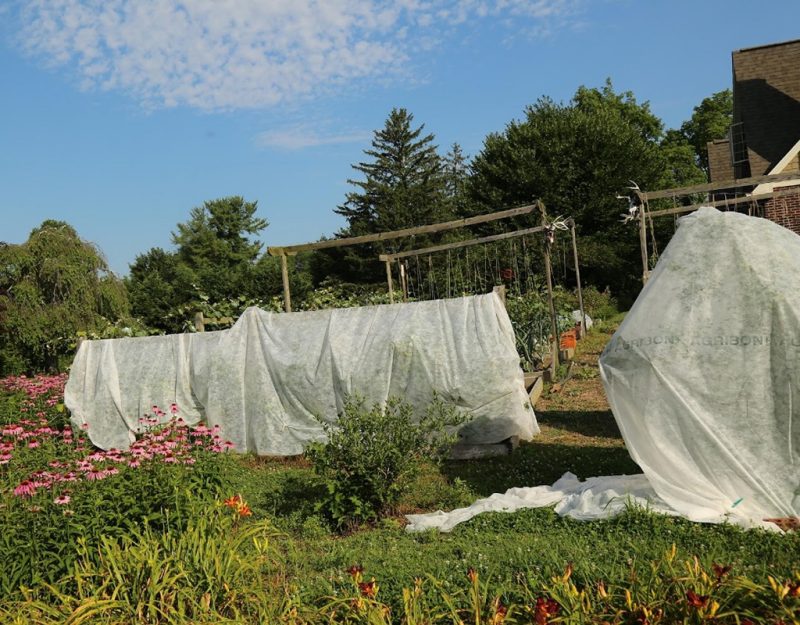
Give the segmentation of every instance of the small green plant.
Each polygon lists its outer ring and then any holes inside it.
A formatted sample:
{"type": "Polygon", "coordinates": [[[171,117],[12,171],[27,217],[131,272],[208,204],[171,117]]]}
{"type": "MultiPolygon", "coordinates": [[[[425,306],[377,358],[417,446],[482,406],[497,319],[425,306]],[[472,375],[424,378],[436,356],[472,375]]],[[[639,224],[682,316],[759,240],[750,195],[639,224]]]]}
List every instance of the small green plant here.
{"type": "Polygon", "coordinates": [[[395,504],[417,471],[422,458],[436,462],[442,459],[456,437],[446,431],[463,423],[466,418],[453,407],[436,397],[421,418],[416,419],[412,406],[397,399],[391,399],[384,405],[378,403],[368,408],[362,398],[352,397],[347,400],[336,425],[323,424],[328,438],[327,444],[313,444],[306,452],[316,472],[326,480],[326,493],[318,507],[338,528],[362,522],[375,520],[389,511],[395,504]]]}

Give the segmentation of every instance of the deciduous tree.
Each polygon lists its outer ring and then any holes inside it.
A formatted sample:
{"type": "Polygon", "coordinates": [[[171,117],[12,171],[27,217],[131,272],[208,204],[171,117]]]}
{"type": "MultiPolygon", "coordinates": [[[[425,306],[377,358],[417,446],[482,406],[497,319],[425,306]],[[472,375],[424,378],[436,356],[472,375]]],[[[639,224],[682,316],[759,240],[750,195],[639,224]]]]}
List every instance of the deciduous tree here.
{"type": "Polygon", "coordinates": [[[62,221],[47,220],[32,231],[27,241],[20,245],[0,245],[0,375],[57,368],[71,356],[78,332],[97,332],[128,314],[129,308],[124,285],[109,269],[100,249],[80,238],[73,227],[62,221]]]}

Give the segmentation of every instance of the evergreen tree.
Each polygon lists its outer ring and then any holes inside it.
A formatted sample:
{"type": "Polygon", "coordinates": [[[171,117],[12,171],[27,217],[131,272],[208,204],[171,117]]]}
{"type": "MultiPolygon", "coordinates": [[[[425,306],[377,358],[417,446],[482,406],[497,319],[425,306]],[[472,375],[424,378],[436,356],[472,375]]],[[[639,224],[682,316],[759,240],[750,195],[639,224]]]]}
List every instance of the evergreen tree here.
{"type": "MultiPolygon", "coordinates": [[[[442,160],[437,151],[433,134],[423,134],[424,125],[412,128],[413,115],[404,109],[392,109],[383,129],[375,131],[371,149],[363,151],[371,159],[351,166],[364,177],[360,180],[350,179],[347,182],[358,189],[347,193],[345,203],[334,210],[344,216],[348,222],[347,228],[340,232],[340,236],[355,236],[434,223],[452,218],[452,212],[448,201],[442,160]]],[[[347,278],[365,280],[381,279],[380,268],[376,262],[378,253],[418,247],[428,241],[423,236],[412,239],[390,241],[346,249],[343,253],[344,261],[353,266],[354,270],[347,278]]]]}
{"type": "Polygon", "coordinates": [[[256,235],[268,225],[265,219],[256,217],[257,202],[247,202],[239,195],[205,202],[201,207],[192,208],[189,221],[177,225],[177,232],[172,233],[172,241],[177,247],[177,256],[179,263],[190,269],[197,287],[214,302],[244,294],[251,288],[251,273],[262,246],[259,242],[252,242],[247,235],[256,235]]]}
{"type": "Polygon", "coordinates": [[[180,332],[186,320],[178,314],[180,308],[195,304],[200,297],[215,305],[238,297],[248,299],[265,296],[256,278],[261,243],[249,239],[248,235],[256,235],[267,226],[267,220],[256,217],[257,203],[245,201],[240,195],[205,202],[202,206],[191,209],[189,221],[177,225],[177,231],[172,234],[172,239],[177,248],[175,252],[167,252],[157,247],[136,257],[127,280],[127,287],[132,296],[132,311],[149,326],[169,332],[180,332]]]}
{"type": "Polygon", "coordinates": [[[450,207],[450,211],[457,216],[465,216],[471,213],[469,208],[470,202],[467,187],[469,176],[468,158],[464,153],[459,143],[454,142],[443,160],[443,166],[445,182],[445,191],[450,207]]]}

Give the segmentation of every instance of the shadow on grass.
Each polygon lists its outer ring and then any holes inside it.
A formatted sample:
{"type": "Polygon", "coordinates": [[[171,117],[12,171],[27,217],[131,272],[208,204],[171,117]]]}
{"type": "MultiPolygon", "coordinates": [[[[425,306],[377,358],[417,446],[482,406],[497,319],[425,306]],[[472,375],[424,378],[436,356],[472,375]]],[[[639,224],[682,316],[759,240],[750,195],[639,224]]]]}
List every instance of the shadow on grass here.
{"type": "Polygon", "coordinates": [[[594,476],[641,473],[641,469],[632,461],[625,447],[611,446],[580,446],[534,441],[523,444],[509,456],[479,460],[448,462],[442,470],[451,480],[457,478],[463,480],[473,492],[480,496],[486,496],[498,492],[504,492],[512,487],[528,487],[552,484],[566,472],[572,472],[582,479],[594,476]]]}
{"type": "Polygon", "coordinates": [[[548,410],[546,411],[536,411],[537,422],[542,425],[568,431],[588,437],[595,437],[612,438],[622,440],[620,432],[612,413],[608,411],[558,411],[548,410]]]}

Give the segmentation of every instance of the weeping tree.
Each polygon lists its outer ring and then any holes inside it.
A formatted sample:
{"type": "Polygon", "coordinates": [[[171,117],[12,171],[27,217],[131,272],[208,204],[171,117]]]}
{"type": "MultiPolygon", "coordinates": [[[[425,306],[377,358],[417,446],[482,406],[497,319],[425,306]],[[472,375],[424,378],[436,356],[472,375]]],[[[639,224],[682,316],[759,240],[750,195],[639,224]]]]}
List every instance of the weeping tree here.
{"type": "Polygon", "coordinates": [[[47,220],[32,231],[27,241],[19,245],[0,244],[0,375],[57,369],[70,357],[78,332],[99,333],[116,321],[128,315],[129,307],[124,285],[109,269],[101,251],[90,243],[81,239],[73,227],[62,221],[47,220]]]}

